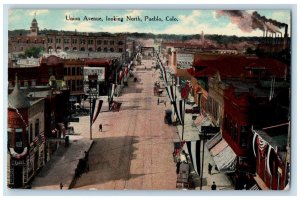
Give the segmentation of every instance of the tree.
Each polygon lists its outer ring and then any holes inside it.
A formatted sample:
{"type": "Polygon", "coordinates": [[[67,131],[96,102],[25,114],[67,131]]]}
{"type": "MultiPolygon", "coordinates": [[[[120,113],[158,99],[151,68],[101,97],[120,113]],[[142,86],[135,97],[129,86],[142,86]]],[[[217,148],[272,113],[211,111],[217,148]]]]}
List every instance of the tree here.
{"type": "Polygon", "coordinates": [[[27,57],[31,57],[38,58],[42,51],[44,51],[44,48],[42,47],[31,47],[33,48],[26,49],[25,52],[25,56],[27,57]]]}

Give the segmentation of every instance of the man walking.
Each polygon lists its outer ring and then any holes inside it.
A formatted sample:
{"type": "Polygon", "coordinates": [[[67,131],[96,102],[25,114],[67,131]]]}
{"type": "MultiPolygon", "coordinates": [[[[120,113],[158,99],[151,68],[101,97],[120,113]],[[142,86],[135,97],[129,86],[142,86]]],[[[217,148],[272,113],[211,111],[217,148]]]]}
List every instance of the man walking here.
{"type": "Polygon", "coordinates": [[[159,101],[159,97],[158,99],[157,104],[158,106],[160,102],[159,101]]]}
{"type": "Polygon", "coordinates": [[[60,182],[60,188],[62,191],[63,186],[62,182],[60,182]]]}
{"type": "Polygon", "coordinates": [[[213,183],[211,187],[211,190],[216,190],[216,186],[217,187],[214,181],[213,182],[213,183]]]}
{"type": "Polygon", "coordinates": [[[208,167],[208,173],[211,175],[212,166],[209,162],[208,167]]]}
{"type": "Polygon", "coordinates": [[[103,132],[102,131],[102,124],[100,124],[99,127],[99,131],[103,132]]]}

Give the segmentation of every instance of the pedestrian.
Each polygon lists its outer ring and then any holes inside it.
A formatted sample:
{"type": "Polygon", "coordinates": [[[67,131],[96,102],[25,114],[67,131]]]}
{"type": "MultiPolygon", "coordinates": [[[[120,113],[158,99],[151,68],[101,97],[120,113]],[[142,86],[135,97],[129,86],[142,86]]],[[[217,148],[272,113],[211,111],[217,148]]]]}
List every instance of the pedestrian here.
{"type": "Polygon", "coordinates": [[[159,101],[159,97],[158,99],[157,104],[158,106],[160,102],[159,101]]]}
{"type": "Polygon", "coordinates": [[[216,190],[217,187],[214,181],[213,182],[213,183],[211,187],[211,190],[216,190]]]}
{"type": "Polygon", "coordinates": [[[99,124],[99,131],[103,132],[102,131],[102,124],[99,124]]]}
{"type": "Polygon", "coordinates": [[[208,167],[208,172],[211,176],[212,166],[209,162],[208,167]]]}
{"type": "Polygon", "coordinates": [[[179,160],[176,164],[176,174],[179,174],[181,162],[179,160]]]}
{"type": "Polygon", "coordinates": [[[166,108],[166,101],[164,101],[164,104],[166,108]]]}
{"type": "Polygon", "coordinates": [[[60,182],[60,188],[62,191],[63,186],[62,182],[60,182]]]}

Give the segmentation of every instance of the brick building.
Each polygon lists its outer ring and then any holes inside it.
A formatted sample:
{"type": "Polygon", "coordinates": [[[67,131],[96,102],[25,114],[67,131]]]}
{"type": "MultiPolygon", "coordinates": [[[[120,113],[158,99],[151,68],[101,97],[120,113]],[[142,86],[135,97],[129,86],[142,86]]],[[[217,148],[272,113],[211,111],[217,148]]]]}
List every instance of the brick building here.
{"type": "Polygon", "coordinates": [[[45,152],[44,113],[44,99],[40,98],[30,101],[21,89],[18,81],[16,77],[15,87],[11,94],[9,94],[8,101],[8,127],[7,131],[8,137],[7,146],[8,144],[7,169],[8,187],[15,188],[22,188],[27,186],[36,173],[45,163],[45,152]]]}

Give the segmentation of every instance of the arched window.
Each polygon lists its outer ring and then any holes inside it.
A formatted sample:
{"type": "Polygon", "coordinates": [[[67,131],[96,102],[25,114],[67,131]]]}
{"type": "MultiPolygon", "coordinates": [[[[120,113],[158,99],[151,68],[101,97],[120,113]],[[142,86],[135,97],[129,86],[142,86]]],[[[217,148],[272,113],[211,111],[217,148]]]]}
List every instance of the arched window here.
{"type": "Polygon", "coordinates": [[[73,51],[77,51],[77,48],[75,47],[73,47],[73,51]]]}
{"type": "Polygon", "coordinates": [[[93,48],[92,48],[87,49],[91,52],[92,50],[93,52],[93,48]]]}
{"type": "Polygon", "coordinates": [[[109,51],[108,50],[105,46],[104,51],[105,52],[109,51]]]}
{"type": "Polygon", "coordinates": [[[83,47],[79,50],[81,51],[85,51],[85,48],[83,47]]]}
{"type": "Polygon", "coordinates": [[[98,47],[97,50],[97,52],[101,52],[101,47],[98,47]]]}
{"type": "Polygon", "coordinates": [[[114,52],[114,48],[110,48],[110,52],[114,52]]]}

